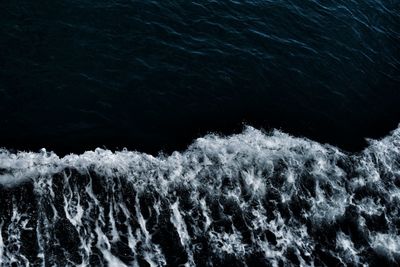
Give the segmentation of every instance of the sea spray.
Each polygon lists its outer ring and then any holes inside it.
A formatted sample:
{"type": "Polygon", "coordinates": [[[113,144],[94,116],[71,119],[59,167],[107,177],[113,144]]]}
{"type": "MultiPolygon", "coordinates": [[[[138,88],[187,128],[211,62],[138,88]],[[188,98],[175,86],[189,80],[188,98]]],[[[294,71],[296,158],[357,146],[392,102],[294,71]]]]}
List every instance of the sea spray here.
{"type": "Polygon", "coordinates": [[[299,266],[384,263],[394,265],[400,263],[399,243],[400,218],[400,128],[381,140],[370,140],[367,148],[360,153],[350,154],[329,145],[325,145],[303,138],[297,138],[278,131],[266,133],[247,126],[243,133],[226,137],[210,135],[197,139],[186,151],[156,156],[126,150],[114,152],[102,149],[86,152],[80,155],[71,154],[61,158],[55,154],[44,150],[39,153],[0,151],[0,263],[5,266],[179,266],[299,266]]]}

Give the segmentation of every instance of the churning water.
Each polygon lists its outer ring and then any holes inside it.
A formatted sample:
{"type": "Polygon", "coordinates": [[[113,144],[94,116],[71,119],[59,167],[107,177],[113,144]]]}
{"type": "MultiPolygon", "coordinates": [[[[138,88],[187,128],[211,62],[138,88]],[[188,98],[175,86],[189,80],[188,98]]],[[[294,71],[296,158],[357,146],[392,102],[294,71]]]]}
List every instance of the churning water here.
{"type": "Polygon", "coordinates": [[[4,150],[0,151],[1,190],[0,207],[0,262],[4,265],[33,266],[179,266],[302,266],[379,264],[394,265],[400,263],[400,128],[381,140],[370,140],[367,148],[360,153],[348,154],[335,147],[296,137],[277,131],[267,134],[248,126],[241,134],[225,137],[210,135],[197,139],[185,152],[155,157],[147,154],[129,151],[113,152],[99,149],[78,155],[72,154],[61,158],[44,150],[40,153],[22,152],[14,154],[4,150]]]}

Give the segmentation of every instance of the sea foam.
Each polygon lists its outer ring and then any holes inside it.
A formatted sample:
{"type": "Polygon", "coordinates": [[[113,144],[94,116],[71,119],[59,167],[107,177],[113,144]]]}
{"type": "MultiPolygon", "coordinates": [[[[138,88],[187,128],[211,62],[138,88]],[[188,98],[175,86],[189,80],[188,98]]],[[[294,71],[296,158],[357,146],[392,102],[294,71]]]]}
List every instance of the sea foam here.
{"type": "Polygon", "coordinates": [[[303,266],[345,264],[399,264],[400,198],[400,128],[381,140],[369,140],[369,146],[359,153],[351,154],[329,145],[322,144],[303,138],[297,138],[276,130],[269,134],[247,126],[243,133],[225,137],[211,134],[197,140],[185,151],[155,157],[147,154],[126,150],[114,152],[102,149],[60,157],[51,151],[11,153],[4,149],[0,151],[0,182],[1,186],[0,211],[0,264],[8,266],[12,264],[39,266],[55,265],[72,266],[104,265],[109,266],[216,266],[269,266],[296,265],[303,266]]]}

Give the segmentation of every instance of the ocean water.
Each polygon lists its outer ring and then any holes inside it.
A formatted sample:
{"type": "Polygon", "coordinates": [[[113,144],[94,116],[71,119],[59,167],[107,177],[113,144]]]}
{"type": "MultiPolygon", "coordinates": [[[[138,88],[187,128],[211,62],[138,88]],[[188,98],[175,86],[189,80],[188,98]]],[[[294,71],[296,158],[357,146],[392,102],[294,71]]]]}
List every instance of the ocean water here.
{"type": "Polygon", "coordinates": [[[0,266],[368,266],[400,266],[400,67],[400,0],[319,1],[315,0],[214,1],[90,0],[22,1],[0,2],[0,266]]]}
{"type": "Polygon", "coordinates": [[[211,132],[229,134],[242,132],[243,124],[268,130],[276,128],[292,134],[335,145],[350,151],[359,151],[366,146],[365,138],[380,138],[396,128],[400,117],[399,100],[400,61],[399,22],[400,7],[398,1],[357,0],[351,1],[215,1],[85,0],[35,1],[3,1],[0,5],[0,129],[0,146],[10,149],[39,151],[43,147],[61,154],[79,153],[99,147],[136,150],[156,154],[161,150],[166,152],[183,151],[196,138],[211,132]]]}
{"type": "Polygon", "coordinates": [[[359,154],[347,154],[332,146],[294,137],[278,131],[268,134],[249,127],[243,133],[226,137],[211,135],[198,139],[184,152],[158,156],[128,151],[113,152],[99,149],[79,155],[73,154],[61,158],[44,150],[39,153],[25,152],[13,154],[5,150],[0,151],[1,188],[0,209],[0,263],[6,266],[167,266],[395,266],[400,263],[400,129],[381,140],[371,140],[369,146],[359,154]]]}

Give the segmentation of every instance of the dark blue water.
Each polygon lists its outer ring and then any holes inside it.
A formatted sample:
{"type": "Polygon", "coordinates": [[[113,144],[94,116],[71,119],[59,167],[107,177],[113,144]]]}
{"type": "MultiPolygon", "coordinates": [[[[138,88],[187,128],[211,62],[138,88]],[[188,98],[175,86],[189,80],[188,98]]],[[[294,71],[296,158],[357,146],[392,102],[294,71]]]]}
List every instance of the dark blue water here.
{"type": "Polygon", "coordinates": [[[345,0],[240,1],[62,0],[42,1],[0,1],[0,266],[217,266],[400,266],[400,37],[400,0],[345,0]]]}
{"type": "Polygon", "coordinates": [[[400,116],[400,41],[400,5],[399,1],[146,1],[3,1],[0,5],[0,146],[33,151],[43,147],[60,153],[79,152],[103,146],[111,149],[124,147],[153,153],[185,148],[195,138],[210,132],[232,133],[241,131],[244,124],[266,129],[278,128],[290,133],[337,145],[346,150],[357,151],[365,146],[364,137],[382,137],[397,126],[400,116]]]}

